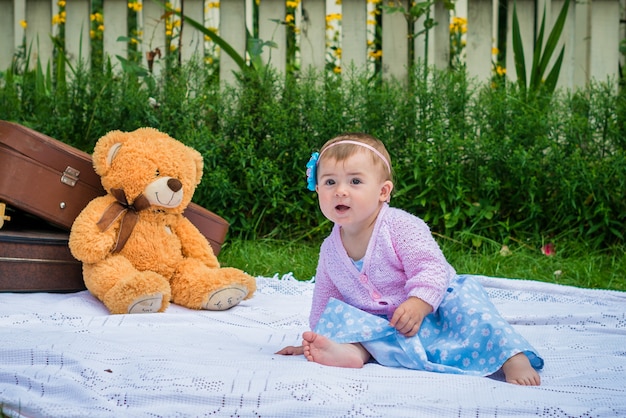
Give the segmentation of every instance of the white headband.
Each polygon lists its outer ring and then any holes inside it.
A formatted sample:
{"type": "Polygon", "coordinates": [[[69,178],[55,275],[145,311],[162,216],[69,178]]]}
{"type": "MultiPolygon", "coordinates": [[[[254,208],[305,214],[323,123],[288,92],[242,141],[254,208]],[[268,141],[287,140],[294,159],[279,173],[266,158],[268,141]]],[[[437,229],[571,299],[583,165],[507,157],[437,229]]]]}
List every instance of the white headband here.
{"type": "Polygon", "coordinates": [[[370,150],[380,158],[384,163],[390,175],[391,173],[391,167],[388,161],[384,155],[374,147],[370,145],[365,143],[352,140],[340,140],[329,145],[323,149],[319,156],[319,158],[329,149],[337,145],[344,144],[351,144],[361,146],[366,148],[370,150]]]}

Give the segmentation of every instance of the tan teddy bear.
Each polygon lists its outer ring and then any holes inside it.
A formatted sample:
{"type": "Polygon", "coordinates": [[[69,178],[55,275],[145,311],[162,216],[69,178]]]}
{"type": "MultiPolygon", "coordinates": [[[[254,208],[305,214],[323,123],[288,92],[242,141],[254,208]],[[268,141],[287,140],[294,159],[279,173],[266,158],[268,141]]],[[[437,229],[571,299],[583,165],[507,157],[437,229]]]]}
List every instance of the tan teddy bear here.
{"type": "Polygon", "coordinates": [[[83,263],[83,274],[86,287],[95,296],[114,314],[164,312],[171,302],[192,309],[225,310],[252,296],[256,289],[255,279],[235,268],[221,268],[207,240],[189,220],[182,215],[202,177],[203,160],[200,153],[156,129],[141,128],[131,132],[112,131],[98,140],[93,153],[93,163],[107,194],[92,200],[77,217],[71,229],[69,244],[72,254],[83,263]]]}

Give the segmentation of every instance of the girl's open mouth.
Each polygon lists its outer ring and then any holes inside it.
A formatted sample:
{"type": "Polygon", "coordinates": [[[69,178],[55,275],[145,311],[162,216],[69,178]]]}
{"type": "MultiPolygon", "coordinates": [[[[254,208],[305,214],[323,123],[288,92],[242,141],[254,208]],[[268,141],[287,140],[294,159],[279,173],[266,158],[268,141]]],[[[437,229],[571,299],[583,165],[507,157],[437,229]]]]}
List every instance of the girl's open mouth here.
{"type": "Polygon", "coordinates": [[[350,207],[345,205],[338,205],[335,207],[336,211],[340,212],[344,212],[350,209],[350,207]]]}

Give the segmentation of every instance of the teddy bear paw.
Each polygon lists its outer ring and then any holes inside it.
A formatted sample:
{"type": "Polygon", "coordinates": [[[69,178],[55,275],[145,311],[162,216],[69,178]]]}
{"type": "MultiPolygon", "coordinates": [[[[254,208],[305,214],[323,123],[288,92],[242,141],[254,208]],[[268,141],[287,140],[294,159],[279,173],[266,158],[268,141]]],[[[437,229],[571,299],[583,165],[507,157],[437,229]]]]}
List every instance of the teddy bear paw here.
{"type": "Polygon", "coordinates": [[[146,295],[142,296],[136,299],[129,305],[128,310],[128,314],[145,313],[155,313],[159,311],[162,305],[163,297],[162,293],[154,293],[156,294],[146,295]]]}
{"type": "Polygon", "coordinates": [[[202,305],[202,309],[218,311],[230,309],[240,303],[248,294],[248,289],[242,286],[235,285],[228,287],[219,289],[209,294],[207,302],[202,305]]]}

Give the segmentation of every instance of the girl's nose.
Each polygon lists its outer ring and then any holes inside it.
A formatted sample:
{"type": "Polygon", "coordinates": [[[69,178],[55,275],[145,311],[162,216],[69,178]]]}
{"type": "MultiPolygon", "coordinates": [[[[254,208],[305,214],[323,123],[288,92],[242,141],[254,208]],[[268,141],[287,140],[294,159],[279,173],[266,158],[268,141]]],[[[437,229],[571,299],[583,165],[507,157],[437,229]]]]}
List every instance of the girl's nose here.
{"type": "Polygon", "coordinates": [[[337,195],[335,196],[341,197],[346,196],[347,193],[345,188],[341,186],[339,186],[336,190],[335,194],[337,195]]]}

